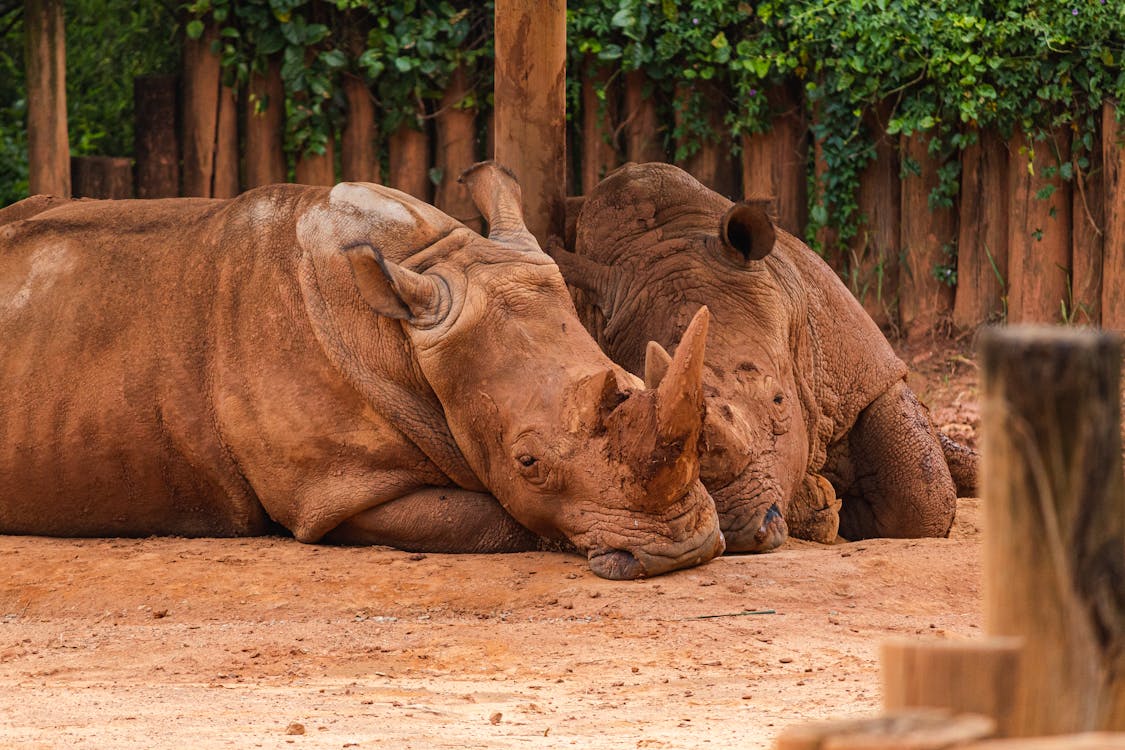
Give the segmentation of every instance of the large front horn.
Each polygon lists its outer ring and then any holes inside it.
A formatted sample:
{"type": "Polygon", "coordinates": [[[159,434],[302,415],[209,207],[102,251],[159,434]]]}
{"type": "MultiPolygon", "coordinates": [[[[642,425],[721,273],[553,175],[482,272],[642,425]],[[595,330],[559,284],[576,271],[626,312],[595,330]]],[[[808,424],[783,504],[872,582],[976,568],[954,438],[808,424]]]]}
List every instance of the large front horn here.
{"type": "Polygon", "coordinates": [[[474,203],[482,213],[489,227],[488,238],[507,245],[519,247],[531,252],[541,252],[536,240],[526,227],[522,212],[522,195],[520,187],[512,172],[494,161],[490,160],[472,165],[461,174],[459,181],[467,186],[474,203]]]}
{"type": "Polygon", "coordinates": [[[657,428],[661,438],[668,442],[688,439],[701,429],[703,414],[703,374],[705,347],[710,315],[705,305],[697,311],[683,336],[669,365],[657,388],[657,428]]]}

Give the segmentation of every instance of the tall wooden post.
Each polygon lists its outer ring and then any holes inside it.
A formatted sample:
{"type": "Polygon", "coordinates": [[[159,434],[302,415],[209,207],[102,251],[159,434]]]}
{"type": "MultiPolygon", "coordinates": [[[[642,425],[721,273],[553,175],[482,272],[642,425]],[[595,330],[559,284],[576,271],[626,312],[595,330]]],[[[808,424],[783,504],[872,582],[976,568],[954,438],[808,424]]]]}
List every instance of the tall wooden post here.
{"type": "Polygon", "coordinates": [[[565,224],[566,135],[565,107],[566,0],[497,0],[495,12],[495,159],[513,171],[521,184],[527,227],[542,245],[550,235],[563,236],[565,224]]]}
{"type": "Polygon", "coordinates": [[[1125,129],[1117,120],[1117,111],[1123,104],[1108,100],[1103,106],[1102,120],[1103,176],[1103,192],[1105,203],[1105,225],[1101,298],[1101,323],[1104,328],[1125,332],[1125,129]]]}
{"type": "Polygon", "coordinates": [[[164,198],[178,196],[180,187],[180,151],[176,133],[176,119],[177,77],[172,75],[137,76],[134,80],[134,140],[136,197],[141,198],[164,198]]]}
{"type": "Polygon", "coordinates": [[[191,197],[213,197],[216,139],[220,106],[221,66],[219,57],[211,51],[212,44],[219,36],[214,24],[209,24],[200,39],[184,39],[184,59],[182,117],[183,195],[191,197]]]}
{"type": "Polygon", "coordinates": [[[380,181],[380,167],[376,146],[377,129],[375,103],[367,84],[359,76],[345,76],[343,84],[348,106],[347,120],[342,133],[341,146],[341,159],[342,177],[344,181],[376,182],[380,181]]]}
{"type": "Polygon", "coordinates": [[[245,181],[248,188],[270,184],[284,182],[287,176],[286,162],[283,146],[285,107],[285,94],[280,72],[280,59],[270,59],[266,73],[252,73],[249,81],[246,109],[245,181]]]}
{"type": "Polygon", "coordinates": [[[908,337],[931,333],[940,321],[950,315],[953,305],[953,288],[935,274],[937,267],[948,265],[951,259],[948,253],[957,239],[957,216],[951,208],[930,207],[929,196],[940,180],[939,171],[941,163],[929,154],[930,136],[919,132],[902,138],[901,151],[903,159],[911,159],[920,166],[920,175],[907,176],[902,180],[901,197],[901,245],[904,261],[899,276],[899,306],[902,325],[908,337]]]}
{"type": "Polygon", "coordinates": [[[984,596],[986,628],[990,635],[1021,636],[1025,644],[1018,714],[1013,726],[1027,736],[1094,730],[1125,730],[1125,501],[1120,432],[1121,343],[1114,334],[1045,327],[989,330],[983,339],[983,504],[985,509],[984,596]]]}
{"type": "Polygon", "coordinates": [[[28,103],[29,179],[31,194],[50,194],[68,198],[71,194],[70,158],[69,151],[65,77],[66,62],[63,0],[25,0],[26,70],[28,103]]]}
{"type": "Polygon", "coordinates": [[[469,76],[465,68],[461,65],[453,72],[442,99],[439,113],[435,118],[436,141],[435,162],[441,173],[441,179],[435,189],[434,205],[479,232],[482,228],[482,221],[465,185],[459,182],[460,174],[477,161],[476,124],[476,108],[464,106],[472,92],[469,86],[469,76]]]}
{"type": "Polygon", "coordinates": [[[977,142],[965,148],[962,154],[962,172],[958,246],[958,276],[953,313],[954,324],[961,328],[972,328],[998,317],[1003,309],[1004,287],[1008,272],[1008,206],[1001,196],[1005,195],[1009,185],[1007,145],[994,130],[979,131],[977,142]]]}

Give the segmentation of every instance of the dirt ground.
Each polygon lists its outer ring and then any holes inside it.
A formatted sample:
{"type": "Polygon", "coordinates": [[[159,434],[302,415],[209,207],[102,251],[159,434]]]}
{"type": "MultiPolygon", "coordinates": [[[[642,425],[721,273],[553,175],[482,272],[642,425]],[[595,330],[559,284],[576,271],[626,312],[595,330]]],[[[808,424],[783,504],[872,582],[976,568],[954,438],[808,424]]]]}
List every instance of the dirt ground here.
{"type": "MultiPolygon", "coordinates": [[[[812,719],[870,715],[880,710],[878,644],[887,637],[960,638],[980,635],[980,509],[978,500],[962,500],[951,539],[877,540],[831,546],[791,541],[777,552],[758,556],[728,556],[692,570],[636,582],[611,582],[594,577],[580,558],[554,553],[484,556],[417,555],[391,550],[317,547],[278,538],[235,540],[68,540],[0,536],[0,747],[511,748],[515,747],[766,748],[785,726],[812,719]]],[[[911,382],[949,433],[972,443],[978,425],[976,368],[963,344],[900,350],[916,371],[911,382]]]]}

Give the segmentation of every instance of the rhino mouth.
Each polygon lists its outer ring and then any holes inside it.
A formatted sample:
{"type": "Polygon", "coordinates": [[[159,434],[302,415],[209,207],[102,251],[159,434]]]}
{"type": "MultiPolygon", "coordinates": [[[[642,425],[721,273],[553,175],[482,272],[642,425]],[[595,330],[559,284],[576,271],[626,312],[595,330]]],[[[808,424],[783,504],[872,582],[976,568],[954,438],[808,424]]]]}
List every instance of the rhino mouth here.
{"type": "Polygon", "coordinates": [[[759,510],[749,516],[746,521],[740,524],[727,524],[735,520],[729,513],[721,516],[722,528],[728,544],[728,551],[734,552],[757,553],[769,552],[781,546],[788,537],[788,526],[778,506],[775,502],[767,508],[759,510]]]}
{"type": "Polygon", "coordinates": [[[612,580],[630,580],[646,576],[646,571],[642,563],[631,553],[625,550],[616,549],[590,553],[588,563],[592,571],[600,577],[612,580]]]}

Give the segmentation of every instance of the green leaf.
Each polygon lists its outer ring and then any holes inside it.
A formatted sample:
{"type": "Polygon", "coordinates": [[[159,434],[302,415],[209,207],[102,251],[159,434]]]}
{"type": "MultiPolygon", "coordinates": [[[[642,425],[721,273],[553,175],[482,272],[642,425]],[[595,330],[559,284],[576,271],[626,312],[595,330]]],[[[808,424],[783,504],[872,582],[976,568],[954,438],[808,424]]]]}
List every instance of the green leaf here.
{"type": "Polygon", "coordinates": [[[201,38],[204,32],[205,27],[203,22],[198,19],[194,19],[188,23],[185,30],[189,39],[197,40],[201,38]]]}

